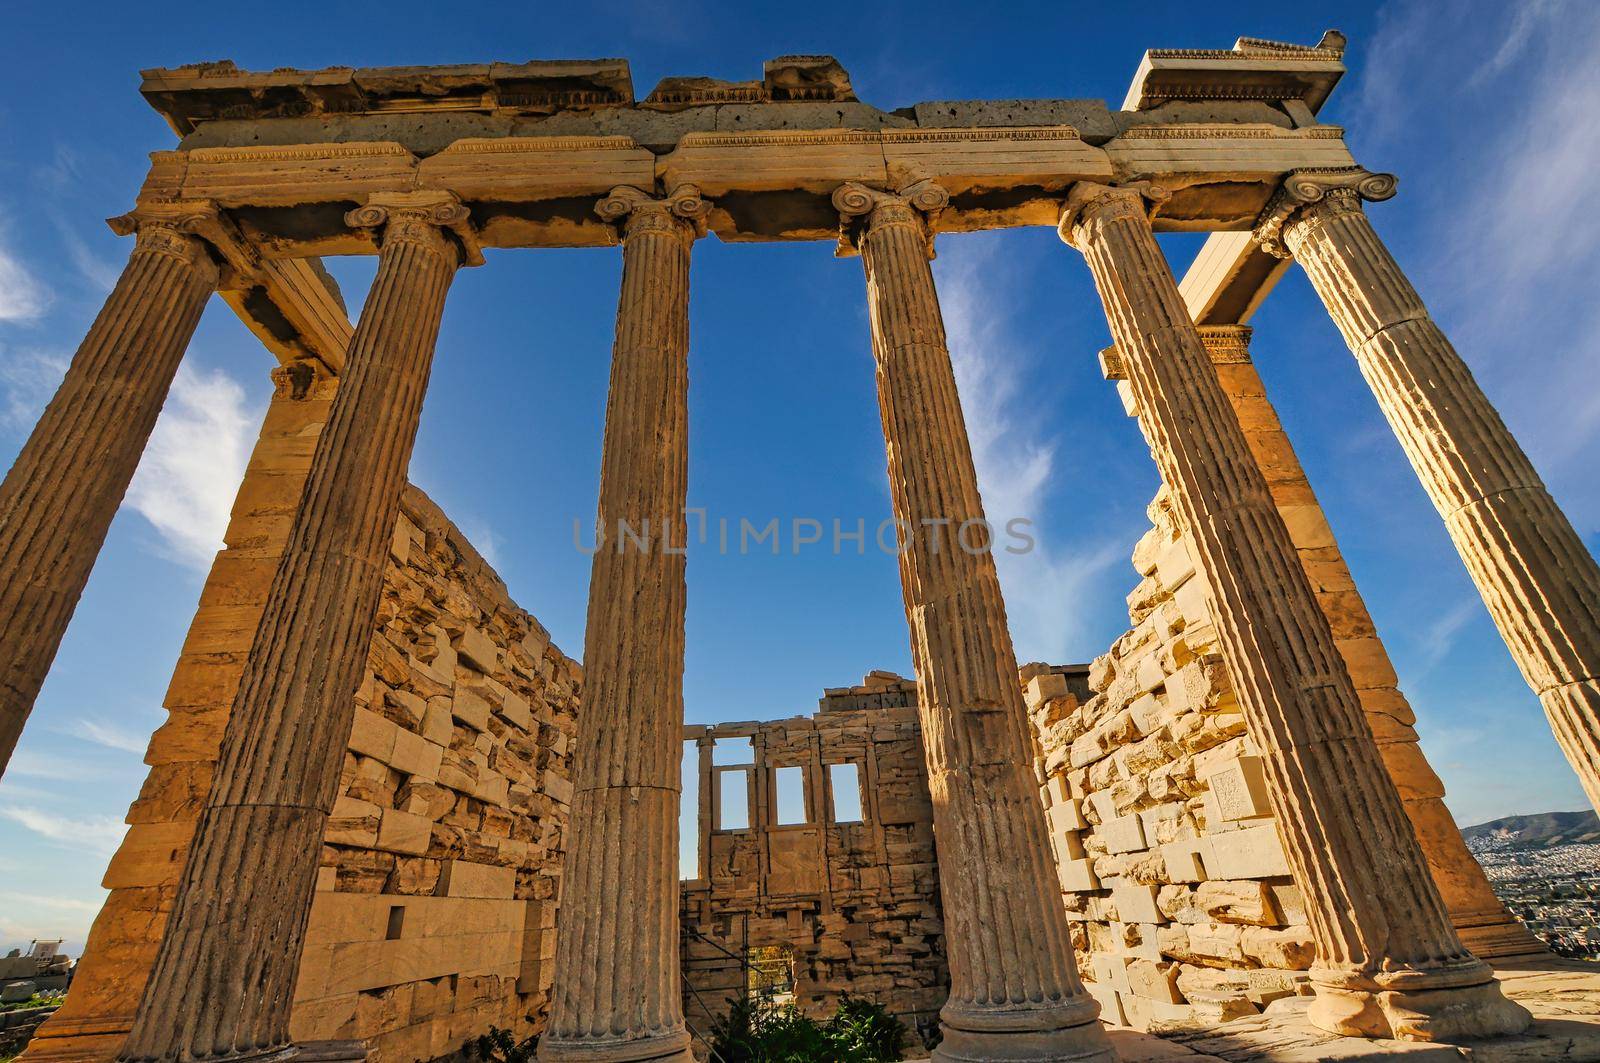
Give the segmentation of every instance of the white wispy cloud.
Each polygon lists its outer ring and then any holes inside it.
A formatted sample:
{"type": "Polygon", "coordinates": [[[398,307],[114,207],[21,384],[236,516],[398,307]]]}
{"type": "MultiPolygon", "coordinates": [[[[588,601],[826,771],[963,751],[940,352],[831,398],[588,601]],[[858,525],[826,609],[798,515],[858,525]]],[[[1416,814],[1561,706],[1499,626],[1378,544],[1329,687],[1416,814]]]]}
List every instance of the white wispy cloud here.
{"type": "Polygon", "coordinates": [[[27,321],[41,316],[49,304],[50,294],[43,284],[27,269],[6,243],[0,243],[0,321],[27,321]]]}
{"type": "Polygon", "coordinates": [[[186,366],[180,369],[127,495],[126,503],[152,524],[161,535],[167,553],[176,561],[203,571],[208,568],[223,539],[233,501],[247,463],[257,415],[248,406],[245,391],[238,382],[220,370],[195,370],[186,366]]]}
{"type": "Polygon", "coordinates": [[[1451,608],[1438,615],[1419,632],[1416,640],[1420,649],[1423,676],[1447,657],[1454,648],[1460,636],[1474,620],[1483,615],[1483,605],[1475,595],[1464,598],[1451,608]]]}
{"type": "Polygon", "coordinates": [[[127,825],[115,817],[100,815],[78,816],[65,815],[34,806],[14,804],[0,804],[0,818],[12,821],[29,831],[57,845],[108,857],[114,854],[127,829],[127,825]]]}
{"type": "Polygon", "coordinates": [[[1100,652],[1084,643],[1086,604],[1104,590],[1105,578],[1126,555],[1133,544],[1110,540],[1065,542],[1050,528],[1045,514],[1058,473],[1058,442],[1041,418],[1029,416],[1021,371],[1041,357],[1021,336],[1007,309],[1005,272],[992,245],[951,241],[941,246],[938,273],[940,302],[987,518],[996,526],[996,562],[1005,595],[1009,621],[1019,660],[1061,661],[1100,652]],[[1015,517],[1032,520],[1033,549],[1020,555],[1006,552],[1005,523],[1015,517]]]}
{"type": "Polygon", "coordinates": [[[146,750],[149,739],[148,734],[137,733],[103,721],[91,719],[80,719],[72,722],[67,729],[71,735],[110,749],[136,754],[142,756],[146,750]]]}
{"type": "Polygon", "coordinates": [[[0,425],[15,431],[28,432],[53,395],[68,367],[69,359],[56,352],[42,349],[0,346],[0,425]]]}
{"type": "Polygon", "coordinates": [[[59,782],[78,782],[90,780],[98,773],[95,766],[80,758],[61,757],[24,748],[16,751],[8,764],[5,779],[7,796],[15,796],[10,785],[14,778],[23,777],[59,782]]]}

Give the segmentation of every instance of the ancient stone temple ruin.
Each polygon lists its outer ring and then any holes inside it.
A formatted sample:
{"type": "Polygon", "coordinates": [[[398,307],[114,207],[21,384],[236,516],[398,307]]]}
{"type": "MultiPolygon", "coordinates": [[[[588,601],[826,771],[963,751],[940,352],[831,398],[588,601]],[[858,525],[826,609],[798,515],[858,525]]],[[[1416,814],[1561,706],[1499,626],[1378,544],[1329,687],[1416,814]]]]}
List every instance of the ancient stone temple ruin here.
{"type": "Polygon", "coordinates": [[[688,1060],[760,955],[803,1009],[825,1011],[848,992],[880,1000],[929,1038],[937,1060],[1297,1059],[1456,1051],[1407,1043],[1464,1040],[1479,1059],[1600,1059],[1600,976],[1551,959],[1496,900],[1448,815],[1382,643],[1252,364],[1250,316],[1291,263],[1300,263],[1342,332],[1588,793],[1600,802],[1600,570],[1366,218],[1366,203],[1392,197],[1395,178],[1363,168],[1318,112],[1342,74],[1342,37],[1308,47],[1241,38],[1231,49],[1147,52],[1125,100],[929,101],[889,111],[861,102],[831,57],[781,56],[748,83],[672,77],[638,100],[622,60],[250,73],[222,62],[145,73],[144,94],[178,134],[114,229],[135,239],[126,268],[0,491],[0,754],[9,759],[206,301],[218,292],[275,355],[274,395],[145,757],[150,766],[71,994],[22,1057],[31,1060],[436,1060],[495,1026],[539,1038],[541,1061],[688,1060]],[[683,726],[686,455],[688,283],[694,245],[710,235],[727,242],[824,241],[863,267],[915,681],[877,672],[791,720],[683,726]],[[1113,337],[1100,362],[1149,445],[1164,484],[1136,546],[1128,631],[1089,666],[1016,662],[929,264],[939,234],[1051,225],[1093,274],[1113,337]],[[456,270],[483,265],[485,248],[620,246],[623,267],[602,458],[599,526],[655,529],[595,552],[582,664],[560,651],[441,510],[405,481],[441,315],[456,270]],[[354,325],[319,256],[376,254],[377,274],[354,325]],[[1155,239],[1169,230],[1212,234],[1180,282],[1155,239]],[[677,867],[686,777],[693,832],[687,874],[677,867]],[[960,550],[915,531],[933,522],[955,528],[960,550]]]}

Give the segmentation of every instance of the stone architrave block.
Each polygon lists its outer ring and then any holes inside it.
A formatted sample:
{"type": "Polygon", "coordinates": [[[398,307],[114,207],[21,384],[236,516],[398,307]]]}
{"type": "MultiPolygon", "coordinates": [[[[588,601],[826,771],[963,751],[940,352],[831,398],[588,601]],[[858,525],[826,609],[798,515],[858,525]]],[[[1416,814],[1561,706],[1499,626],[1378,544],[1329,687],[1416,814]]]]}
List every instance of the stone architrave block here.
{"type": "Polygon", "coordinates": [[[1144,850],[1148,848],[1141,818],[1135,813],[1103,822],[1098,833],[1106,845],[1108,852],[1114,855],[1144,850]]]}
{"type": "Polygon", "coordinates": [[[1234,821],[1271,815],[1263,758],[1256,756],[1242,756],[1210,772],[1205,779],[1216,799],[1216,808],[1222,820],[1234,821]]]}
{"type": "Polygon", "coordinates": [[[1204,838],[1201,858],[1209,877],[1220,879],[1244,879],[1288,876],[1291,872],[1276,825],[1269,823],[1204,838]]]}

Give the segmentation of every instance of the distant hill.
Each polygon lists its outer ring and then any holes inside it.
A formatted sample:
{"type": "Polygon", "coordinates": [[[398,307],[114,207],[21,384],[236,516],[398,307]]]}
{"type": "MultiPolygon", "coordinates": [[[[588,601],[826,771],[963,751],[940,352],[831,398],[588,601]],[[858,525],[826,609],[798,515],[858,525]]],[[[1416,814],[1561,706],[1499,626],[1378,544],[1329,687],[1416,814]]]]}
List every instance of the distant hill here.
{"type": "Polygon", "coordinates": [[[1469,842],[1494,840],[1514,848],[1535,849],[1582,842],[1600,843],[1600,818],[1591,810],[1568,812],[1555,812],[1509,817],[1462,829],[1463,838],[1469,842]]]}

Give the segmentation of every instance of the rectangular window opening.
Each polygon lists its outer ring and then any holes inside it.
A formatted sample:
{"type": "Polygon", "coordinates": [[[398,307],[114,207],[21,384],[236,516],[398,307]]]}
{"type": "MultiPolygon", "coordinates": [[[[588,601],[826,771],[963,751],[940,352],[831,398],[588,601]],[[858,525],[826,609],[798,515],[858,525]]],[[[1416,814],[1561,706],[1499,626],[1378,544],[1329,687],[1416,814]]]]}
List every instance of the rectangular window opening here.
{"type": "Polygon", "coordinates": [[[748,779],[748,772],[744,770],[726,770],[719,773],[719,807],[718,828],[723,831],[746,830],[750,829],[748,779]]]}
{"type": "Polygon", "coordinates": [[[754,763],[753,743],[749,737],[735,737],[714,739],[712,760],[714,766],[736,766],[754,763]]]}
{"type": "Polygon", "coordinates": [[[859,768],[855,763],[828,764],[828,769],[833,807],[833,818],[835,823],[855,823],[863,821],[863,806],[859,768]]]}
{"type": "Polygon", "coordinates": [[[385,940],[400,940],[402,936],[405,911],[404,905],[397,905],[389,907],[385,940]]]}
{"type": "Polygon", "coordinates": [[[697,880],[700,876],[700,834],[699,810],[700,788],[698,742],[692,740],[683,742],[679,828],[679,862],[680,880],[697,880]]]}
{"type": "Polygon", "coordinates": [[[810,822],[805,797],[804,768],[799,766],[785,766],[774,769],[774,815],[776,825],[802,825],[810,822]]]}

